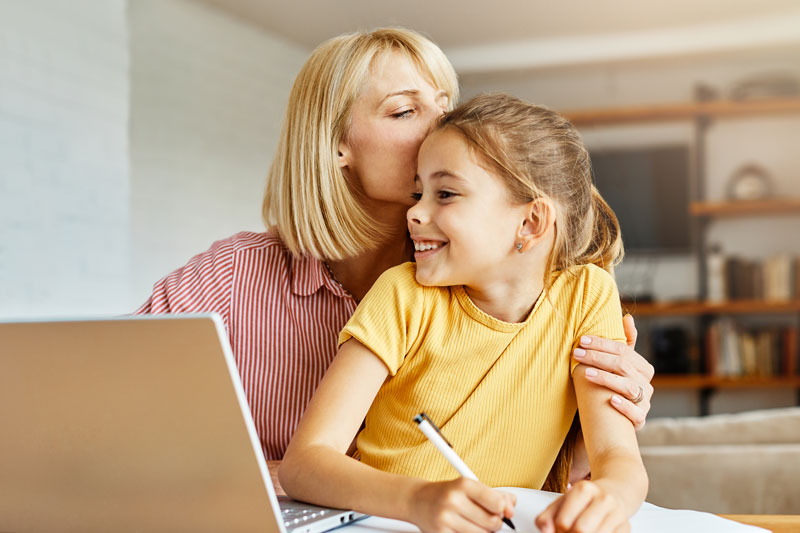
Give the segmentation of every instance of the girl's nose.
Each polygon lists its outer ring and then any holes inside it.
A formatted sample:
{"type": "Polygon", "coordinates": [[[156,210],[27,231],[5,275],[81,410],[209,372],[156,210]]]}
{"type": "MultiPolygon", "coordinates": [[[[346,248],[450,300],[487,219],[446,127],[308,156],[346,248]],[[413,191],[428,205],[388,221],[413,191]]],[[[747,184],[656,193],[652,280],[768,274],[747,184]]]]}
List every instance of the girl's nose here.
{"type": "Polygon", "coordinates": [[[425,216],[424,210],[422,207],[422,199],[413,206],[407,211],[407,219],[409,224],[422,224],[425,216]]]}

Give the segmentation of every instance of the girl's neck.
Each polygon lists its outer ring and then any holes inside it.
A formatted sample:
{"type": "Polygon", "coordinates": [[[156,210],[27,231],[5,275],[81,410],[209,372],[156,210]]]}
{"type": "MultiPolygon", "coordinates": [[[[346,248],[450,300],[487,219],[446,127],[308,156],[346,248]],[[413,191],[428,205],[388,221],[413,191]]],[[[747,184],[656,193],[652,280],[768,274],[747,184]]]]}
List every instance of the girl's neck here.
{"type": "Polygon", "coordinates": [[[465,286],[465,291],[475,306],[487,314],[504,322],[515,323],[524,322],[531,312],[544,288],[543,275],[536,275],[528,279],[526,283],[497,283],[493,285],[479,288],[465,286]]]}
{"type": "Polygon", "coordinates": [[[495,271],[494,279],[465,287],[466,292],[472,301],[480,310],[504,322],[515,323],[523,322],[528,317],[544,289],[545,274],[553,244],[549,238],[523,254],[515,255],[502,265],[498,265],[495,271]]]}

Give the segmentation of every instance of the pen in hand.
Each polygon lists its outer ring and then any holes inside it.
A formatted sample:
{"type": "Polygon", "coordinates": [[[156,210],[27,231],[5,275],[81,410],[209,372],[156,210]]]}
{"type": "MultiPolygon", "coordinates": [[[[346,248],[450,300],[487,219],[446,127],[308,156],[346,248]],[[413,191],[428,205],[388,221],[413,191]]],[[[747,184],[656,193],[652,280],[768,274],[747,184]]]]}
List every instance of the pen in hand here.
{"type": "MultiPolygon", "coordinates": [[[[443,436],[436,425],[430,419],[425,413],[420,413],[413,418],[422,432],[451,465],[455,468],[462,477],[473,480],[479,481],[477,477],[466,464],[456,453],[450,444],[443,436]]],[[[513,529],[517,530],[509,518],[503,517],[503,522],[513,529]]]]}

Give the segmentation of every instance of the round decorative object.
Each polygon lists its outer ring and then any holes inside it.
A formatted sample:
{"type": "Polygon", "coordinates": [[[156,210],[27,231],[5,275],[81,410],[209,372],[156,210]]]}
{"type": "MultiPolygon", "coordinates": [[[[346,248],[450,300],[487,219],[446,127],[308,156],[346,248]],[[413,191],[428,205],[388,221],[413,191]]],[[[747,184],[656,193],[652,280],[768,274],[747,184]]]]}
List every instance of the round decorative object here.
{"type": "Polygon", "coordinates": [[[732,200],[758,200],[766,198],[770,196],[772,192],[772,187],[771,180],[768,173],[760,166],[753,164],[749,164],[741,167],[731,176],[728,186],[728,197],[732,200]]]}

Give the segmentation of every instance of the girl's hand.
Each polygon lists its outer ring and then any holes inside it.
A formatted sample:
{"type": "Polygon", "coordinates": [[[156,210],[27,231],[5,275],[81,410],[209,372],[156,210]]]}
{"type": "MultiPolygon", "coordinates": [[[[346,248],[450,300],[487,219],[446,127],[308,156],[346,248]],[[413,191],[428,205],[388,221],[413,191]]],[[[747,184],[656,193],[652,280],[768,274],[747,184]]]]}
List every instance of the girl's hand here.
{"type": "Polygon", "coordinates": [[[630,524],[621,504],[615,497],[606,491],[597,483],[590,481],[581,481],[573,486],[570,490],[550,505],[536,518],[535,523],[541,533],[583,532],[602,533],[628,533],[630,529],[630,524]]]}
{"type": "Polygon", "coordinates": [[[634,350],[637,334],[633,318],[629,313],[622,319],[627,339],[627,344],[593,336],[581,337],[580,348],[574,349],[573,356],[577,361],[594,368],[587,369],[586,378],[590,381],[607,388],[616,393],[611,398],[612,405],[632,422],[637,430],[641,429],[645,424],[647,414],[651,407],[650,403],[654,390],[650,382],[654,375],[654,368],[647,360],[634,350]]]}
{"type": "Polygon", "coordinates": [[[413,495],[411,520],[424,532],[449,533],[483,533],[496,531],[502,528],[502,517],[511,518],[516,500],[514,495],[493,490],[479,482],[464,478],[459,478],[451,481],[426,483],[413,495]]]}

